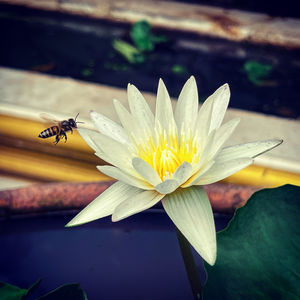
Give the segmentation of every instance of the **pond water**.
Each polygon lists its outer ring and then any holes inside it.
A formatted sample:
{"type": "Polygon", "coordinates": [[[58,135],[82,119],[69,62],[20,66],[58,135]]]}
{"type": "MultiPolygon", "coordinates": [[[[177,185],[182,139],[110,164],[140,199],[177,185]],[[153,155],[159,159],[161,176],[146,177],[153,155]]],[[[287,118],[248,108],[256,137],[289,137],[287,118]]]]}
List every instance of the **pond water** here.
{"type": "MultiPolygon", "coordinates": [[[[174,227],[171,221],[162,209],[152,209],[113,224],[109,217],[82,226],[71,228],[64,228],[64,225],[74,216],[73,212],[62,215],[48,215],[25,218],[17,218],[0,221],[0,243],[1,247],[0,266],[0,280],[26,289],[39,278],[43,279],[36,292],[32,295],[32,299],[64,284],[78,282],[87,294],[89,300],[112,299],[175,300],[188,300],[193,298],[180,252],[174,227]]],[[[215,219],[217,231],[224,228],[231,216],[217,215],[215,219]]],[[[205,277],[200,256],[194,252],[194,257],[203,282],[205,277]]]]}
{"type": "Polygon", "coordinates": [[[276,47],[253,45],[245,43],[237,43],[173,31],[155,30],[155,34],[166,37],[166,42],[158,44],[153,51],[144,53],[145,59],[143,63],[131,64],[113,48],[112,44],[115,39],[120,39],[132,44],[129,33],[131,26],[124,24],[114,24],[85,18],[39,11],[6,5],[0,5],[0,32],[2,41],[0,49],[0,66],[29,70],[60,76],[65,76],[87,81],[125,88],[128,82],[135,84],[139,89],[156,93],[158,77],[163,78],[172,96],[177,98],[183,84],[190,75],[195,75],[198,84],[200,101],[202,101],[218,87],[227,81],[230,85],[232,93],[230,105],[231,107],[291,118],[300,118],[300,58],[299,51],[276,47]]]}

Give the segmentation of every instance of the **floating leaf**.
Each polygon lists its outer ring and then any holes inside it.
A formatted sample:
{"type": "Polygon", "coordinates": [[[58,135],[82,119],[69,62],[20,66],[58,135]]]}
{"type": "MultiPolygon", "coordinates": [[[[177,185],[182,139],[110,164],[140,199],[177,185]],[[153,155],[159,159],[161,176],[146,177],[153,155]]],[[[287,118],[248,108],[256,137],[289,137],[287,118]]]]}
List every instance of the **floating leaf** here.
{"type": "Polygon", "coordinates": [[[84,69],[81,71],[82,76],[87,77],[91,76],[93,74],[93,70],[92,70],[88,68],[84,69]]]}
{"type": "Polygon", "coordinates": [[[217,236],[218,254],[216,264],[212,267],[205,263],[205,267],[207,271],[207,282],[204,288],[204,299],[220,299],[224,300],[241,299],[269,300],[278,299],[300,299],[300,218],[300,187],[285,184],[285,186],[273,189],[264,189],[252,195],[245,206],[237,210],[232,220],[224,231],[219,232],[217,236]]]}
{"type": "MultiPolygon", "coordinates": [[[[80,287],[76,282],[71,284],[67,284],[63,285],[52,291],[43,296],[40,297],[36,300],[88,300],[86,295],[84,291],[80,287]]],[[[29,294],[41,283],[41,278],[34,283],[27,289],[22,289],[16,286],[14,286],[4,282],[0,282],[0,300],[25,300],[29,294]]]]}
{"type": "Polygon", "coordinates": [[[80,285],[76,283],[71,283],[73,284],[67,284],[63,285],[43,296],[37,299],[38,300],[87,300],[87,297],[85,293],[80,287],[80,285]]]}
{"type": "Polygon", "coordinates": [[[173,65],[171,70],[172,70],[173,73],[180,74],[187,74],[188,72],[186,67],[182,65],[176,64],[174,65],[173,65]]]}
{"type": "Polygon", "coordinates": [[[272,65],[259,63],[260,62],[250,60],[245,63],[243,67],[244,72],[246,72],[249,81],[256,85],[265,85],[265,83],[269,86],[269,82],[265,82],[265,78],[268,77],[273,68],[272,65]]]}
{"type": "Polygon", "coordinates": [[[133,41],[137,48],[143,51],[152,51],[154,48],[154,44],[151,37],[152,33],[151,32],[151,28],[150,24],[146,21],[139,21],[134,24],[130,32],[130,35],[133,41]]]}
{"type": "Polygon", "coordinates": [[[22,289],[16,286],[14,286],[4,282],[0,282],[0,299],[3,300],[19,300],[24,299],[24,297],[28,295],[40,284],[41,280],[42,279],[39,279],[31,285],[28,289],[22,289]]]}
{"type": "Polygon", "coordinates": [[[113,48],[123,56],[128,62],[133,63],[141,63],[145,61],[145,57],[144,56],[138,49],[126,42],[121,40],[114,40],[113,43],[113,48]]]}
{"type": "Polygon", "coordinates": [[[23,296],[27,295],[28,290],[26,289],[22,289],[16,286],[14,286],[4,282],[0,282],[0,299],[3,300],[21,300],[23,296]]]}
{"type": "Polygon", "coordinates": [[[110,70],[117,71],[124,71],[128,70],[128,66],[124,64],[113,63],[111,62],[106,62],[104,65],[105,68],[110,70]]]}
{"type": "Polygon", "coordinates": [[[165,42],[166,38],[163,36],[158,36],[153,34],[152,31],[151,26],[147,21],[143,20],[135,23],[132,27],[130,33],[130,35],[136,47],[141,51],[153,51],[155,47],[155,44],[158,43],[165,42]]]}
{"type": "Polygon", "coordinates": [[[37,288],[40,283],[41,283],[42,279],[39,279],[31,285],[28,289],[26,296],[30,296],[35,289],[37,288]]]}

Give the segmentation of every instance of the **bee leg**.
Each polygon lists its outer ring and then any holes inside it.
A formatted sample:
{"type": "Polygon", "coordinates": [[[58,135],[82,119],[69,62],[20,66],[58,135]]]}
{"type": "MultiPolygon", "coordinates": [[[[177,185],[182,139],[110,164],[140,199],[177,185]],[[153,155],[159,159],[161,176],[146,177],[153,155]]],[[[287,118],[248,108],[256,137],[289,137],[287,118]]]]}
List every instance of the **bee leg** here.
{"type": "Polygon", "coordinates": [[[66,131],[70,131],[71,133],[72,134],[73,134],[73,130],[71,126],[66,126],[66,131]]]}
{"type": "Polygon", "coordinates": [[[56,141],[55,139],[54,143],[56,146],[60,140],[60,135],[56,135],[56,141]]]}
{"type": "Polygon", "coordinates": [[[65,139],[65,144],[67,141],[67,134],[64,132],[62,132],[62,134],[65,139]]]}

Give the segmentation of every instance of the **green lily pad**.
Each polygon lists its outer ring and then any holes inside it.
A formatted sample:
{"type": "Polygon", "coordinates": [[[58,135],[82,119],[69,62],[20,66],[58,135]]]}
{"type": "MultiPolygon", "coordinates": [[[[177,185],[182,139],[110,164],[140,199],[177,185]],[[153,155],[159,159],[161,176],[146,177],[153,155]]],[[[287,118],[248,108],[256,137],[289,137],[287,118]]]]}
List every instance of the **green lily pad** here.
{"type": "Polygon", "coordinates": [[[258,86],[269,85],[269,83],[264,80],[264,79],[268,77],[273,68],[272,65],[267,64],[263,64],[257,61],[250,60],[245,63],[243,67],[244,72],[247,74],[248,80],[252,82],[253,84],[258,86]]]}
{"type": "Polygon", "coordinates": [[[166,37],[158,35],[153,35],[151,25],[146,20],[142,20],[133,24],[130,33],[131,38],[137,48],[141,51],[153,51],[155,47],[155,44],[167,41],[166,37]]]}
{"type": "Polygon", "coordinates": [[[236,299],[244,299],[266,300],[283,299],[287,300],[300,299],[300,187],[286,185],[278,188],[261,190],[252,195],[245,206],[237,210],[232,220],[226,229],[217,234],[218,255],[216,263],[213,267],[205,263],[207,274],[207,281],[203,291],[204,299],[236,299]]]}
{"type": "Polygon", "coordinates": [[[145,57],[144,56],[137,48],[126,42],[121,40],[114,40],[113,43],[113,48],[125,58],[129,63],[136,64],[142,63],[145,61],[145,57]]]}
{"type": "Polygon", "coordinates": [[[24,299],[24,297],[28,295],[40,284],[41,280],[42,279],[39,279],[34,283],[27,289],[23,289],[16,286],[11,285],[5,282],[0,282],[0,299],[3,300],[19,300],[24,299]]]}
{"type": "Polygon", "coordinates": [[[178,64],[174,64],[176,65],[173,65],[171,70],[172,70],[173,73],[178,74],[188,74],[188,71],[186,67],[182,65],[178,64]]]}
{"type": "Polygon", "coordinates": [[[0,282],[0,299],[3,300],[21,300],[23,296],[24,296],[27,294],[28,290],[26,289],[22,289],[16,286],[14,286],[4,282],[0,282]]]}
{"type": "Polygon", "coordinates": [[[84,291],[81,289],[79,284],[75,283],[70,283],[72,284],[67,284],[63,285],[43,296],[37,299],[38,300],[87,300],[87,297],[84,291]]]}

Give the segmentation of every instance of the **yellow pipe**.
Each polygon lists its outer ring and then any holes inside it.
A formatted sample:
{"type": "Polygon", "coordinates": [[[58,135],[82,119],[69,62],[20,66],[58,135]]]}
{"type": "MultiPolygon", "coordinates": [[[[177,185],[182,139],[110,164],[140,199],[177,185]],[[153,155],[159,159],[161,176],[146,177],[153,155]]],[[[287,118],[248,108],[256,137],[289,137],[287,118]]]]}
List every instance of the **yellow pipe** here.
{"type": "MultiPolygon", "coordinates": [[[[68,181],[82,181],[105,180],[108,178],[96,170],[93,163],[84,163],[77,160],[67,159],[52,155],[43,154],[35,152],[19,150],[9,147],[1,146],[0,153],[0,169],[10,172],[31,176],[38,177],[49,180],[68,181]]],[[[63,147],[69,150],[93,153],[93,151],[85,142],[75,130],[73,135],[68,134],[68,143],[61,142],[56,146],[52,143],[54,138],[44,139],[44,140],[37,137],[39,133],[48,126],[43,123],[14,117],[5,115],[0,115],[0,134],[20,139],[24,139],[40,143],[46,143],[51,144],[56,147],[63,147]]],[[[239,184],[258,186],[273,187],[285,184],[292,184],[300,186],[300,174],[277,170],[255,165],[252,165],[225,179],[224,181],[239,184]]]]}
{"type": "MultiPolygon", "coordinates": [[[[32,177],[50,181],[103,181],[111,179],[97,170],[94,164],[87,163],[80,161],[59,157],[51,155],[38,153],[4,146],[0,146],[0,169],[3,171],[21,175],[25,177],[32,177]]],[[[292,184],[300,186],[300,176],[296,174],[264,168],[252,165],[225,179],[224,181],[230,183],[258,186],[261,187],[273,187],[285,184],[292,184]]]]}
{"type": "Polygon", "coordinates": [[[65,158],[23,150],[4,146],[0,146],[0,169],[5,172],[17,174],[21,175],[25,177],[37,178],[41,180],[52,181],[104,181],[112,179],[101,173],[97,170],[95,165],[65,158]]]}
{"type": "Polygon", "coordinates": [[[262,187],[275,187],[280,186],[286,184],[291,184],[295,185],[300,186],[300,174],[293,173],[285,171],[276,170],[255,165],[250,165],[250,166],[228,177],[224,180],[225,182],[238,184],[255,186],[262,187]]]}

